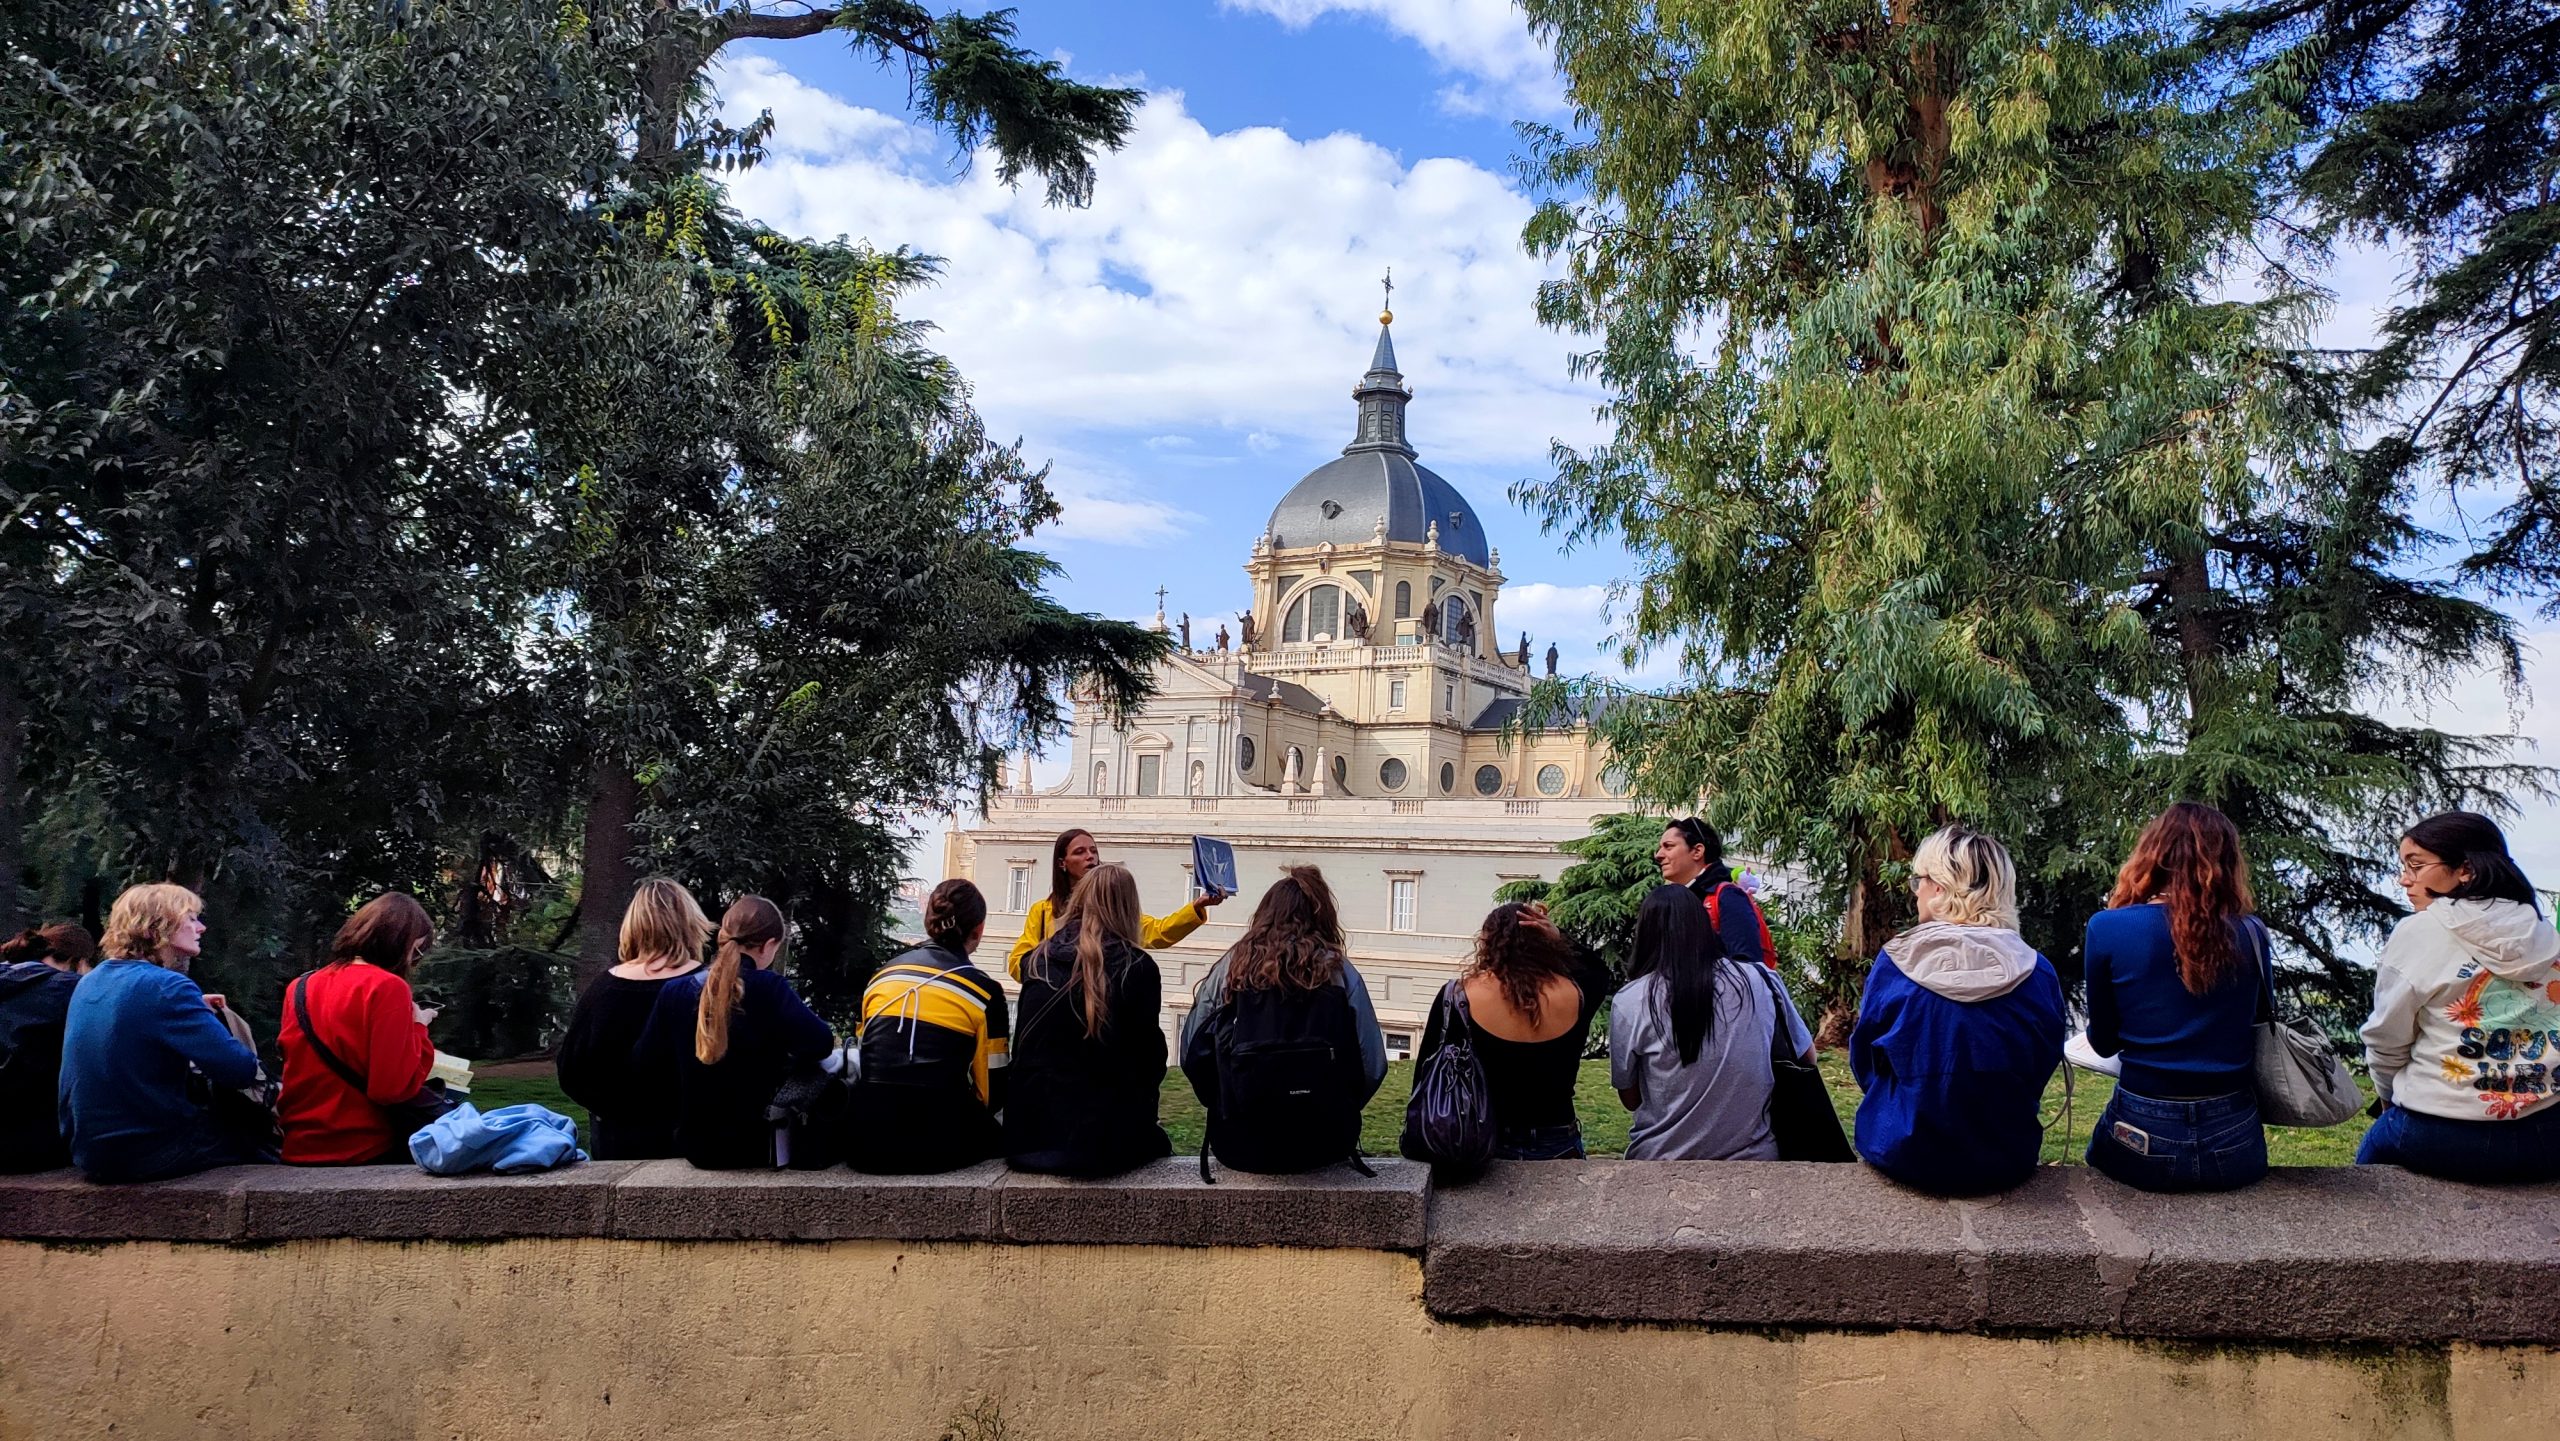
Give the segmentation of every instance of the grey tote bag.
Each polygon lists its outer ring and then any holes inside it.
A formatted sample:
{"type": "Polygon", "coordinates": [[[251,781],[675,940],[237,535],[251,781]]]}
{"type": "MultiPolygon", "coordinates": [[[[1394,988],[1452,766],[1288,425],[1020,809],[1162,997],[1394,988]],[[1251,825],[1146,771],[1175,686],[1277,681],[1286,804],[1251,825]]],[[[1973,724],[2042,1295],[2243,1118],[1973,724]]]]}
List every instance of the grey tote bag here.
{"type": "Polygon", "coordinates": [[[2271,981],[2271,943],[2263,923],[2251,918],[2247,927],[2257,946],[2255,961],[2260,993],[2253,1068],[2262,1121],[2271,1124],[2302,1127],[2326,1127],[2344,1123],[2363,1109],[2365,1103],[2350,1070],[2332,1051],[2325,1039],[2281,1020],[2275,1013],[2271,981]]]}

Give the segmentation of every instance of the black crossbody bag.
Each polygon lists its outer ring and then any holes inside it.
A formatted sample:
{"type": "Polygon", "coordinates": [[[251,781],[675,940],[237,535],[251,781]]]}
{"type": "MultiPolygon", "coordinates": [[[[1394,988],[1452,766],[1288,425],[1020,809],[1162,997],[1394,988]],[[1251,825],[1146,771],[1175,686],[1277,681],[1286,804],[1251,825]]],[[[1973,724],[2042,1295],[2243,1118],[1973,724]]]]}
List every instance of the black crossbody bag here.
{"type": "Polygon", "coordinates": [[[1780,978],[1757,963],[1742,962],[1749,970],[1760,971],[1773,996],[1773,1024],[1770,1053],[1775,1081],[1767,1113],[1782,1161],[1849,1162],[1856,1160],[1819,1071],[1793,1054],[1786,1019],[1788,1005],[1780,978]]]}
{"type": "MultiPolygon", "coordinates": [[[[411,1098],[388,1104],[376,1103],[385,1113],[397,1134],[403,1139],[438,1120],[462,1103],[450,1095],[440,1080],[429,1079],[411,1098]]],[[[365,1079],[317,1037],[307,1006],[305,990],[309,976],[298,978],[291,989],[296,1016],[315,1055],[329,1069],[360,1096],[367,1096],[365,1079]]]]}

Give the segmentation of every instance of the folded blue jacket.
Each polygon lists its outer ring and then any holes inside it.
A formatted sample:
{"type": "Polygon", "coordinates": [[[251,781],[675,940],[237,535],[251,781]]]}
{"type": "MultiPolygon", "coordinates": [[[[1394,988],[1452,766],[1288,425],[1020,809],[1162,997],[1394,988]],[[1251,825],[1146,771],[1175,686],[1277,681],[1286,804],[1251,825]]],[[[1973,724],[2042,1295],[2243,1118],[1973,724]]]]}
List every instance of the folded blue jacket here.
{"type": "Polygon", "coordinates": [[[467,1102],[414,1133],[408,1142],[414,1160],[431,1174],[451,1176],[484,1170],[505,1174],[542,1170],[589,1159],[577,1144],[576,1125],[570,1118],[533,1103],[502,1107],[484,1114],[467,1102]]]}

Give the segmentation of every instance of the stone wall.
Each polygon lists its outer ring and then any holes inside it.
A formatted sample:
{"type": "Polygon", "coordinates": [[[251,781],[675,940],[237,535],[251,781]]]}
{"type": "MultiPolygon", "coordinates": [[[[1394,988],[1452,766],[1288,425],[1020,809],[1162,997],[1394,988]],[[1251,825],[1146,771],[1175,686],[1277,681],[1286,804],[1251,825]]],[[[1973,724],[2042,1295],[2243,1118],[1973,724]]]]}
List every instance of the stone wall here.
{"type": "Polygon", "coordinates": [[[1403,1162],[1283,1181],[1197,1171],[1176,1160],[1111,1183],[1072,1183],[982,1168],[941,1178],[704,1174],[678,1163],[598,1163],[535,1178],[438,1181],[406,1168],[241,1168],[154,1186],[100,1189],[63,1175],[0,1180],[0,1437],[936,1437],[962,1411],[993,1407],[1008,1437],[2163,1437],[2465,1437],[2545,1425],[2560,1399],[2560,1191],[2464,1189],[2384,1170],[2287,1171],[2232,1197],[2153,1199],[2076,1168],[2050,1168],[2010,1195],[1967,1203],[1928,1200],[1850,1166],[1593,1162],[1500,1166],[1482,1183],[1436,1190],[1403,1162]]]}

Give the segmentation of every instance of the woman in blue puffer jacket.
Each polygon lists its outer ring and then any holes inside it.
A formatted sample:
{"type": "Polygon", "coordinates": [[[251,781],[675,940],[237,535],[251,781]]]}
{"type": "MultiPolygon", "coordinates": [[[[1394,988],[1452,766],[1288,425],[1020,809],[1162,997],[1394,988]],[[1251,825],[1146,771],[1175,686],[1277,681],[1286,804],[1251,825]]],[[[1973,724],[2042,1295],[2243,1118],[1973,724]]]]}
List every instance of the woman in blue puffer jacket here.
{"type": "Polygon", "coordinates": [[[2014,867],[2004,848],[1991,837],[1957,826],[1929,836],[1912,861],[1912,882],[1922,924],[1888,942],[1870,970],[1851,1042],[1851,1064],[1864,1093],[1856,1118],[1855,1145],[1862,1159],[1901,1183],[1942,1195],[1974,1195],[2006,1189],[2028,1178],[2037,1163],[2041,1142],[2040,1099],[2061,1060],[2067,1018],[2056,969],[2018,934],[2014,867]]]}

